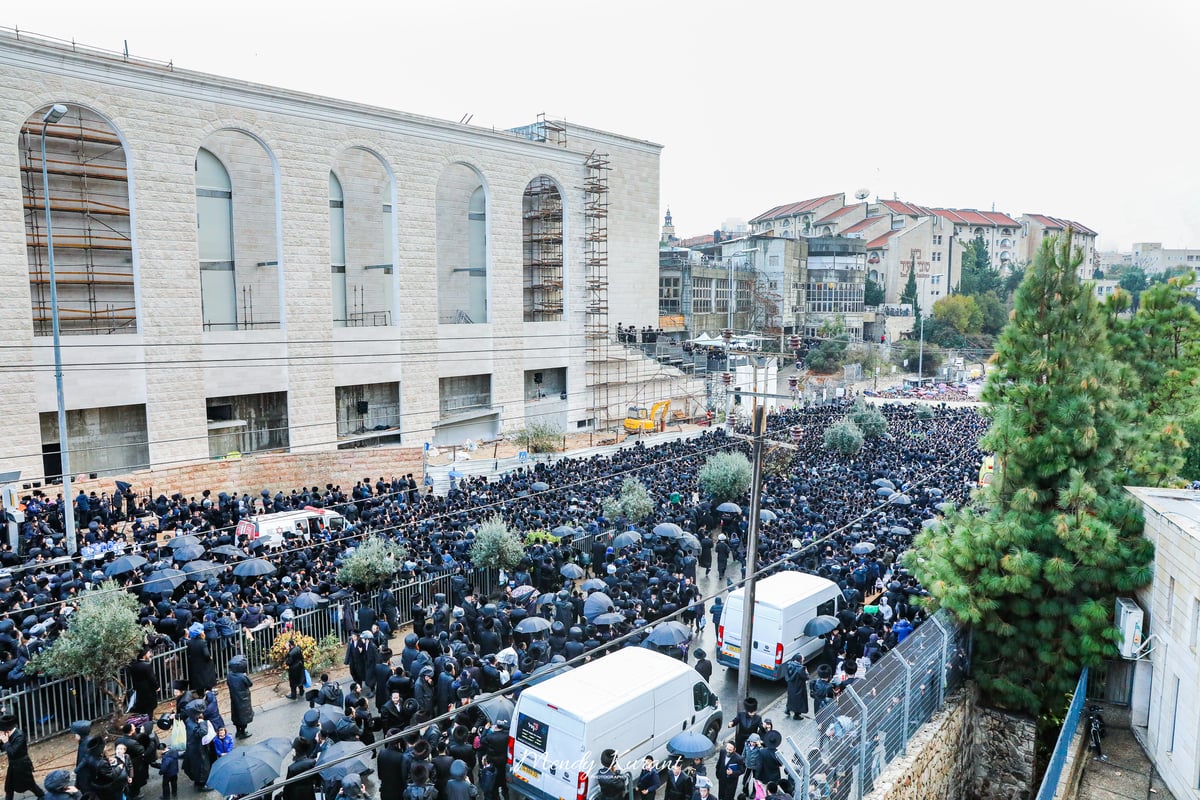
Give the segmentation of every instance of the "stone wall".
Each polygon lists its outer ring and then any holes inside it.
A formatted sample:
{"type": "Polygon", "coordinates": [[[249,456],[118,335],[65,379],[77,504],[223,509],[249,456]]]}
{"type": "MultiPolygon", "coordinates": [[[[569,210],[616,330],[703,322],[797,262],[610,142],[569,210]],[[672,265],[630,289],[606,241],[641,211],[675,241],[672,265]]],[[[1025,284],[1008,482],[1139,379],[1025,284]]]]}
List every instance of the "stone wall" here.
{"type": "MultiPolygon", "coordinates": [[[[422,448],[378,447],[318,453],[251,455],[235,460],[217,460],[187,465],[136,471],[127,475],[72,482],[73,491],[112,491],[116,480],[130,482],[136,492],[171,495],[177,492],[189,497],[197,497],[207,488],[215,495],[222,491],[240,494],[247,493],[256,498],[263,489],[287,492],[294,488],[318,486],[323,489],[326,484],[340,485],[348,494],[355,482],[368,477],[373,484],[380,476],[386,478],[413,473],[419,484],[422,465],[422,448]]],[[[46,487],[51,494],[56,487],[46,487]]]]}
{"type": "Polygon", "coordinates": [[[1033,719],[979,706],[977,688],[972,684],[947,699],[945,707],[917,732],[909,742],[906,755],[895,760],[881,774],[868,798],[872,800],[1026,800],[1032,796],[1035,761],[1036,727],[1033,719]]]}

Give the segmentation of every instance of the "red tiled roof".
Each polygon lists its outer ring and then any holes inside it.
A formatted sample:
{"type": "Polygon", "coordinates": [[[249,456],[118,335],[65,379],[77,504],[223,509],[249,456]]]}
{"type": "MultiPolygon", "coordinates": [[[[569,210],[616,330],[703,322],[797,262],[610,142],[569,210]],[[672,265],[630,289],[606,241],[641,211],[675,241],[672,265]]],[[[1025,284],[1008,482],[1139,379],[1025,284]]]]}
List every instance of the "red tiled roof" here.
{"type": "Polygon", "coordinates": [[[873,249],[879,249],[885,246],[890,238],[901,231],[899,229],[895,230],[890,230],[878,237],[866,243],[866,247],[868,250],[873,249]]]}
{"type": "Polygon", "coordinates": [[[962,218],[956,210],[950,209],[938,208],[932,210],[935,214],[955,224],[967,224],[965,219],[962,218]]]}
{"type": "Polygon", "coordinates": [[[1008,215],[1001,212],[991,212],[980,212],[995,225],[1003,227],[1019,227],[1019,223],[1008,215]]]}
{"type": "Polygon", "coordinates": [[[857,233],[862,231],[878,222],[885,220],[885,218],[881,216],[877,216],[873,217],[869,217],[842,231],[841,234],[857,233]]]}
{"type": "Polygon", "coordinates": [[[1077,222],[1061,218],[1057,218],[1046,215],[1038,214],[1027,214],[1027,216],[1041,224],[1046,228],[1053,230],[1063,230],[1070,227],[1082,233],[1094,236],[1098,235],[1095,231],[1077,222]]]}
{"type": "Polygon", "coordinates": [[[893,213],[908,216],[931,216],[934,212],[930,208],[897,200],[886,200],[881,202],[881,205],[885,206],[893,213]]]}
{"type": "Polygon", "coordinates": [[[713,243],[713,234],[707,234],[698,236],[686,238],[679,241],[678,245],[684,248],[713,243]]]}
{"type": "Polygon", "coordinates": [[[834,221],[854,210],[866,205],[863,203],[855,204],[844,206],[813,223],[813,227],[834,221]]]}
{"type": "Polygon", "coordinates": [[[810,199],[793,203],[776,206],[749,221],[753,223],[791,216],[813,210],[823,204],[842,196],[840,193],[810,199]]]}
{"type": "Polygon", "coordinates": [[[1009,216],[1001,212],[981,212],[974,209],[940,209],[933,209],[933,213],[950,221],[955,224],[973,226],[996,227],[1019,227],[1019,223],[1009,216]]]}

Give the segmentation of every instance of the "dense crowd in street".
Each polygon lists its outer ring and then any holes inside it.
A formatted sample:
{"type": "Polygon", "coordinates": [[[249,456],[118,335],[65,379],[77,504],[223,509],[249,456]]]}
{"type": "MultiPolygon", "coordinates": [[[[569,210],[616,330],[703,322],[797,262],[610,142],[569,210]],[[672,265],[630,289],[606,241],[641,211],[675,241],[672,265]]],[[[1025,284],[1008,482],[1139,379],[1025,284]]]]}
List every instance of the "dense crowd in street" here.
{"type": "MultiPolygon", "coordinates": [[[[298,645],[286,655],[291,696],[315,704],[295,738],[289,774],[298,774],[341,741],[365,743],[453,711],[454,716],[381,751],[376,765],[383,799],[417,798],[410,786],[434,786],[421,800],[466,800],[458,780],[492,800],[504,794],[503,712],[489,716],[470,700],[539,671],[552,675],[557,662],[619,646],[651,646],[689,661],[707,678],[713,669],[705,653],[688,650],[688,637],[722,612],[719,600],[707,605],[696,584],[701,575],[744,577],[747,514],[720,511],[698,491],[697,474],[709,454],[732,446],[723,430],[649,448],[638,444],[607,456],[568,458],[499,476],[461,478],[445,497],[419,488],[411,476],[364,479],[347,491],[332,485],[250,495],[208,491],[199,497],[140,497],[124,489],[114,497],[83,496],[77,503],[89,558],[65,562],[56,506],[28,497],[24,536],[32,566],[0,579],[0,684],[11,691],[34,683],[24,664],[68,625],[72,600],[109,574],[138,595],[147,636],[145,653],[130,668],[133,716],[154,715],[161,700],[149,659],[156,645],[186,642],[189,680],[174,687],[176,717],[157,733],[181,746],[177,765],[198,788],[253,720],[244,665],[227,672],[232,707],[227,723],[216,701],[216,651],[246,629],[287,622],[307,596],[336,609],[351,593],[336,580],[340,561],[365,532],[382,532],[406,547],[402,577],[452,575],[450,593],[415,599],[402,618],[413,620],[412,632],[400,637],[398,600],[385,591],[376,603],[340,613],[353,683],[347,691],[306,673],[298,645]],[[496,513],[516,530],[551,530],[561,539],[531,545],[499,594],[484,597],[470,584],[473,528],[496,513]],[[258,513],[308,507],[336,508],[350,525],[274,549],[236,535],[237,521],[258,513]],[[639,535],[611,538],[628,524],[605,518],[601,505],[629,474],[643,481],[657,506],[639,535]],[[190,537],[213,568],[161,586],[152,579],[164,568],[186,567],[163,533],[190,537]],[[270,573],[241,576],[234,569],[255,556],[271,564],[270,573]],[[112,567],[134,552],[146,560],[131,569],[112,567]],[[654,536],[652,528],[669,522],[683,533],[654,536]],[[615,646],[612,640],[639,630],[643,633],[615,646]],[[659,623],[674,614],[680,625],[659,623]]],[[[757,562],[824,575],[842,586],[847,603],[820,666],[788,665],[788,715],[814,712],[920,624],[925,612],[912,601],[923,590],[899,563],[914,534],[947,502],[962,502],[975,482],[981,457],[976,443],[986,424],[972,409],[942,407],[924,420],[909,406],[884,407],[890,430],[851,459],[826,452],[820,433],[847,410],[838,404],[772,414],[768,432],[781,440],[798,424],[805,432],[788,467],[766,477],[757,562]]],[[[93,765],[73,777],[78,789],[109,800],[93,777],[98,772],[125,769],[124,797],[135,798],[148,781],[150,763],[169,771],[175,758],[161,758],[153,724],[137,724],[113,744],[81,741],[80,763],[93,765]]],[[[286,788],[289,800],[359,796],[361,785],[327,778],[286,788]]],[[[744,712],[735,720],[734,757],[742,758],[748,741],[771,733],[744,712]]],[[[735,787],[715,780],[719,800],[736,800],[735,787]]],[[[11,765],[22,758],[6,740],[11,765]]]]}

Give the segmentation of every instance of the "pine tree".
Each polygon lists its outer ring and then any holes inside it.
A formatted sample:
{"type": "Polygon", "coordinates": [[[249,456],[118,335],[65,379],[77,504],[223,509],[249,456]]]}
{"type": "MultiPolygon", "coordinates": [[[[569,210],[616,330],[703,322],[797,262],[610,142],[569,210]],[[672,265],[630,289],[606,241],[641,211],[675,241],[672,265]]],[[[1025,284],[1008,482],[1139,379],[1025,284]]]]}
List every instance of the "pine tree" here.
{"type": "Polygon", "coordinates": [[[1153,546],[1141,536],[1142,523],[1136,504],[1124,493],[1118,479],[1138,432],[1131,406],[1121,397],[1121,370],[1108,349],[1103,316],[1089,287],[1079,282],[1076,271],[1082,257],[1068,236],[1046,241],[1016,294],[1014,316],[999,338],[994,367],[983,392],[993,424],[981,443],[996,456],[997,478],[980,494],[981,505],[949,513],[944,522],[921,535],[908,563],[939,604],[975,627],[974,672],[988,702],[1052,722],[1059,715],[1083,665],[1095,666],[1114,653],[1113,596],[1130,592],[1149,581],[1153,546]]]}
{"type": "Polygon", "coordinates": [[[904,289],[900,297],[900,304],[911,304],[914,310],[914,314],[915,320],[919,323],[921,315],[921,310],[919,305],[918,292],[915,274],[915,269],[909,271],[908,278],[904,289]]]}

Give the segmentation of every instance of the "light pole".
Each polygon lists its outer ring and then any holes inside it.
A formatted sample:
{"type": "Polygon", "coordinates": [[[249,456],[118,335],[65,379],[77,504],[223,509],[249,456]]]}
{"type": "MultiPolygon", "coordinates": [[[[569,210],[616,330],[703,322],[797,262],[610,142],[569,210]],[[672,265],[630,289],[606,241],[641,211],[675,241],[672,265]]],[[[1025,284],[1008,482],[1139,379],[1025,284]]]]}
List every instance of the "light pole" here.
{"type": "Polygon", "coordinates": [[[44,114],[40,140],[44,207],[46,224],[46,242],[49,278],[55,376],[63,503],[62,513],[64,524],[64,536],[68,555],[75,555],[77,551],[73,498],[71,494],[70,468],[66,413],[64,397],[59,310],[57,295],[53,237],[46,151],[47,126],[58,122],[69,112],[65,105],[55,104],[44,114]]]}

